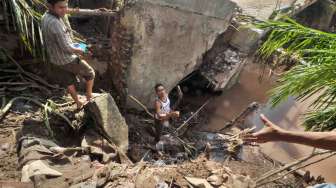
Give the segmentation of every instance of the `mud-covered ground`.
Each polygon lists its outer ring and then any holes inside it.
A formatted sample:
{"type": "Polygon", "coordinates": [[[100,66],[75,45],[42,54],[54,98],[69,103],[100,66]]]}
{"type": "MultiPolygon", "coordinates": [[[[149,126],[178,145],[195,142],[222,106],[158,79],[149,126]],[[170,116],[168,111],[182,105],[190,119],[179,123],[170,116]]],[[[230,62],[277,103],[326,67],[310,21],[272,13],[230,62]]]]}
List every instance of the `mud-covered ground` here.
{"type": "MultiPolygon", "coordinates": [[[[128,174],[117,178],[117,182],[137,184],[138,178],[142,178],[148,171],[155,174],[162,180],[169,183],[171,182],[178,187],[184,187],[188,185],[185,177],[196,177],[205,179],[211,175],[215,168],[230,169],[231,173],[235,175],[241,175],[252,180],[273,169],[280,166],[280,165],[266,157],[261,153],[258,146],[244,146],[238,156],[228,158],[217,163],[209,160],[209,153],[205,150],[198,150],[196,156],[180,159],[172,159],[173,157],[161,153],[157,151],[155,139],[154,140],[155,132],[153,119],[145,113],[134,110],[124,111],[124,116],[129,127],[129,147],[128,156],[136,165],[127,167],[130,172],[143,163],[143,170],[136,175],[128,174]]],[[[20,181],[21,175],[21,170],[18,165],[18,159],[16,150],[18,139],[30,132],[44,132],[40,135],[47,135],[48,132],[43,114],[44,109],[26,101],[17,101],[13,106],[7,115],[0,121],[0,181],[13,182],[20,181]]],[[[55,138],[61,146],[66,147],[76,146],[80,145],[80,133],[74,133],[62,119],[51,116],[50,125],[51,129],[55,134],[55,138]]],[[[174,123],[176,128],[203,104],[207,99],[212,98],[212,102],[217,100],[219,95],[207,94],[199,91],[196,98],[185,93],[185,98],[179,106],[178,110],[182,112],[182,119],[174,123]]],[[[72,122],[75,126],[79,127],[83,126],[80,112],[75,112],[75,106],[69,96],[64,97],[62,93],[54,92],[52,98],[54,102],[63,105],[56,107],[57,111],[66,115],[72,122]]],[[[190,133],[194,130],[199,130],[217,132],[225,122],[220,122],[216,127],[212,127],[210,118],[215,112],[205,107],[193,120],[189,122],[189,128],[185,133],[190,133]]],[[[289,176],[279,182],[284,185],[290,185],[296,187],[303,187],[302,179],[289,176]]],[[[189,142],[195,142],[192,134],[186,134],[186,136],[181,138],[189,142]]],[[[42,92],[35,91],[34,96],[38,96],[45,101],[48,97],[44,96],[42,92]]],[[[228,132],[220,132],[234,134],[241,130],[234,128],[228,132]]],[[[274,187],[276,184],[269,184],[265,187],[274,187]]],[[[11,97],[15,97],[15,93],[11,93],[11,97]]]]}
{"type": "Polygon", "coordinates": [[[5,120],[1,123],[0,132],[0,150],[0,180],[13,181],[17,181],[20,177],[20,171],[17,170],[17,164],[16,166],[18,159],[16,153],[16,149],[15,145],[16,141],[16,135],[25,116],[21,115],[22,116],[19,115],[9,114],[5,120]]]}
{"type": "MultiPolygon", "coordinates": [[[[173,185],[184,187],[188,185],[185,177],[191,177],[206,178],[210,176],[212,171],[220,166],[230,169],[233,174],[238,174],[248,176],[252,179],[260,176],[264,173],[280,165],[264,157],[257,146],[244,146],[239,159],[232,159],[217,163],[213,161],[209,161],[207,157],[207,152],[200,152],[195,158],[183,161],[176,164],[164,165],[148,160],[146,163],[146,167],[143,173],[152,172],[166,182],[173,182],[173,185]]],[[[33,121],[32,128],[38,131],[39,126],[45,126],[42,120],[41,109],[35,107],[29,103],[21,104],[28,110],[24,112],[17,111],[15,107],[6,116],[1,122],[0,137],[0,144],[1,148],[0,157],[1,161],[0,166],[0,181],[11,181],[13,182],[20,181],[21,172],[18,168],[18,160],[16,152],[16,146],[17,140],[23,130],[21,128],[25,123],[26,127],[33,121]]],[[[154,153],[155,144],[151,120],[143,113],[130,111],[124,114],[130,129],[130,149],[128,155],[135,162],[142,160],[148,150],[154,153]]],[[[207,116],[206,112],[202,112],[192,126],[196,128],[207,122],[207,116]]],[[[67,106],[60,110],[69,116],[75,108],[74,106],[67,106]]],[[[294,178],[289,177],[286,181],[281,183],[292,185],[296,182],[302,183],[294,178]]],[[[69,139],[69,135],[60,135],[67,137],[63,139],[69,145],[75,144],[75,138],[69,139]]],[[[191,105],[184,105],[184,109],[194,110],[196,106],[191,105]]],[[[55,123],[51,123],[51,126],[61,126],[62,121],[55,123]]],[[[52,127],[53,131],[57,131],[57,128],[52,127]]],[[[41,127],[41,131],[46,129],[41,127]]],[[[272,187],[273,183],[268,186],[272,187]]],[[[75,119],[73,116],[71,119],[75,119]]]]}

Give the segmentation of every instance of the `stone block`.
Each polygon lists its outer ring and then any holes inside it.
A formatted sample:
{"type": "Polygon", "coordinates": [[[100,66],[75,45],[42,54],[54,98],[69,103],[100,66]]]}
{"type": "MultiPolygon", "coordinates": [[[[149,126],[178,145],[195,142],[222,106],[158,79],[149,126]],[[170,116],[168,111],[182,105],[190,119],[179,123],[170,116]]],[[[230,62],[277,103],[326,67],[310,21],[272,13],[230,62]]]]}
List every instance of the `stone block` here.
{"type": "Polygon", "coordinates": [[[115,144],[124,152],[126,152],[128,148],[128,126],[125,121],[124,117],[121,114],[114,100],[110,94],[102,94],[102,95],[95,97],[93,101],[86,105],[85,109],[87,114],[94,120],[95,126],[98,126],[108,138],[110,140],[115,144]]]}
{"type": "MultiPolygon", "coordinates": [[[[237,6],[235,3],[229,0],[211,0],[207,1],[201,0],[139,0],[125,9],[118,19],[118,21],[114,21],[111,32],[114,48],[119,50],[115,50],[111,49],[113,57],[110,64],[112,70],[110,74],[113,79],[117,91],[125,95],[129,94],[134,96],[147,106],[151,107],[155,98],[154,87],[156,83],[160,83],[164,84],[168,91],[174,88],[182,79],[195,70],[198,69],[202,62],[203,56],[213,45],[218,36],[226,31],[236,10],[237,6]],[[124,69],[126,76],[118,71],[116,64],[127,64],[127,68],[124,69]],[[122,50],[126,50],[125,55],[121,54],[122,50]]],[[[127,107],[139,107],[132,100],[126,100],[127,107]]]]}

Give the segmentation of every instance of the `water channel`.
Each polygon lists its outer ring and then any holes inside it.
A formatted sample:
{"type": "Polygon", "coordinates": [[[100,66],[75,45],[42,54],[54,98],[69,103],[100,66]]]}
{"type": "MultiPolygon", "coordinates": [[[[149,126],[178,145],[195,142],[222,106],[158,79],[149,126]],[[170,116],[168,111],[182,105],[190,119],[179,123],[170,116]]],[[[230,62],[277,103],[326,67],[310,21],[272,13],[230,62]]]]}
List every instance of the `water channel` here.
{"type": "MultiPolygon", "coordinates": [[[[246,66],[241,74],[239,82],[230,89],[212,100],[205,109],[206,113],[210,114],[209,124],[201,129],[208,131],[216,131],[223,127],[226,121],[232,120],[236,116],[247,107],[251,102],[257,102],[263,104],[260,111],[248,119],[248,124],[255,125],[259,130],[263,126],[257,114],[263,113],[276,124],[286,129],[293,130],[304,130],[300,125],[303,119],[303,116],[309,104],[309,100],[303,103],[298,102],[292,97],[275,108],[272,108],[267,105],[268,97],[267,93],[276,83],[276,78],[267,76],[269,70],[257,64],[250,63],[246,66]],[[262,79],[259,78],[264,75],[262,79]]],[[[283,163],[287,163],[304,156],[309,155],[314,148],[301,145],[279,142],[274,142],[272,143],[266,143],[261,145],[261,150],[272,158],[283,163]]],[[[336,157],[333,157],[306,168],[305,170],[311,171],[311,174],[315,176],[321,175],[325,178],[327,182],[336,182],[336,177],[333,172],[336,167],[336,157]]]]}

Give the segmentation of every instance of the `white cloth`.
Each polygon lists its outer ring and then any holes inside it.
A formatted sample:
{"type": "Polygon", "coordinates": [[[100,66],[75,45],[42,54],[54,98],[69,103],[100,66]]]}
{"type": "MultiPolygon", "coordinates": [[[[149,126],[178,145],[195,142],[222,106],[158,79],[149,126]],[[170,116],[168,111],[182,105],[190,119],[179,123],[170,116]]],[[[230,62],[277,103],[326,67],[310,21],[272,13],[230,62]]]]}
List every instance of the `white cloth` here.
{"type": "Polygon", "coordinates": [[[157,100],[160,102],[161,105],[160,112],[158,113],[162,114],[166,114],[171,112],[170,104],[170,100],[167,96],[166,99],[166,101],[163,101],[158,98],[157,100]]]}

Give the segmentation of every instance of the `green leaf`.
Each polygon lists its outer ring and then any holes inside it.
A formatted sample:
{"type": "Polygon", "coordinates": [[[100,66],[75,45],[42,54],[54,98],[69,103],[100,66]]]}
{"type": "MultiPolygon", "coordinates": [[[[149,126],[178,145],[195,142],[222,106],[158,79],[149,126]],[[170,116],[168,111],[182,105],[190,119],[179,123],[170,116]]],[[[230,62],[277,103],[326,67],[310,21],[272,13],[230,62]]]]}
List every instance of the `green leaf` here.
{"type": "Polygon", "coordinates": [[[314,100],[311,105],[313,109],[307,116],[305,124],[307,129],[328,130],[336,127],[336,57],[336,34],[329,33],[306,27],[287,17],[281,19],[276,21],[272,20],[264,22],[256,23],[256,27],[269,30],[267,38],[258,51],[261,57],[268,58],[274,54],[278,49],[283,49],[287,54],[296,56],[307,62],[303,64],[298,63],[288,71],[283,74],[279,80],[279,85],[270,91],[271,101],[272,105],[275,106],[288,99],[289,96],[295,96],[299,100],[303,101],[313,96],[314,100]]]}

